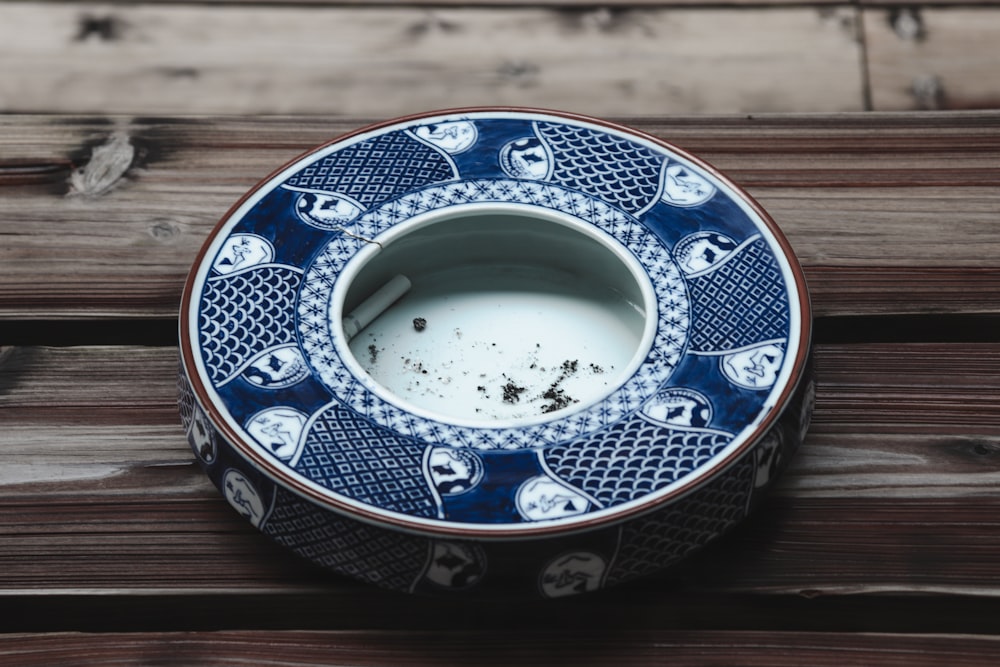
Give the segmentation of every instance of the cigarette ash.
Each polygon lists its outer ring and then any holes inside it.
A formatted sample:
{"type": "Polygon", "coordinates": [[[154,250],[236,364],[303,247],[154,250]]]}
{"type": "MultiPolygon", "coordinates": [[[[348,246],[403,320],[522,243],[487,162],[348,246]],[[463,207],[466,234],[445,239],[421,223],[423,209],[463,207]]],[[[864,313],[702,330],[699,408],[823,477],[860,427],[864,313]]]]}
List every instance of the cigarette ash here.
{"type": "Polygon", "coordinates": [[[548,402],[540,408],[544,414],[550,413],[564,408],[579,401],[568,395],[565,390],[561,385],[569,378],[577,374],[579,367],[578,360],[565,360],[561,367],[561,373],[541,396],[548,402]]]}
{"type": "Polygon", "coordinates": [[[503,386],[502,393],[502,401],[505,403],[518,403],[522,394],[527,391],[526,387],[517,385],[514,381],[510,380],[503,386]]]}
{"type": "MultiPolygon", "coordinates": [[[[499,395],[502,403],[509,404],[525,403],[536,404],[540,414],[548,414],[571,406],[580,401],[568,393],[564,385],[569,379],[577,375],[580,371],[580,361],[566,359],[558,368],[558,375],[541,393],[528,397],[523,396],[528,392],[528,387],[504,373],[501,376],[507,381],[502,384],[499,395]]],[[[539,374],[549,374],[548,370],[538,364],[537,360],[532,360],[528,369],[539,374]]],[[[589,364],[588,368],[592,374],[604,374],[604,369],[598,364],[589,364]]],[[[477,390],[486,400],[491,398],[486,386],[481,384],[477,386],[477,390]]]]}
{"type": "MultiPolygon", "coordinates": [[[[417,396],[435,397],[447,401],[473,399],[477,405],[469,407],[482,418],[502,420],[554,413],[581,402],[573,393],[571,382],[580,376],[603,375],[606,371],[602,365],[574,359],[565,359],[558,363],[552,363],[554,355],[545,353],[540,343],[534,343],[533,349],[512,353],[494,340],[463,341],[454,354],[442,359],[441,350],[452,347],[445,341],[427,338],[427,345],[406,348],[406,354],[384,354],[387,348],[371,334],[365,357],[368,372],[392,373],[391,368],[395,368],[399,380],[395,386],[400,395],[413,398],[417,396]],[[473,352],[473,356],[467,359],[468,352],[473,352]],[[467,365],[475,358],[474,366],[467,365]]],[[[412,318],[411,335],[421,335],[427,325],[426,318],[412,318]]],[[[456,343],[463,339],[463,330],[456,328],[450,332],[456,343]]],[[[388,342],[389,347],[397,351],[395,344],[388,342]]]]}

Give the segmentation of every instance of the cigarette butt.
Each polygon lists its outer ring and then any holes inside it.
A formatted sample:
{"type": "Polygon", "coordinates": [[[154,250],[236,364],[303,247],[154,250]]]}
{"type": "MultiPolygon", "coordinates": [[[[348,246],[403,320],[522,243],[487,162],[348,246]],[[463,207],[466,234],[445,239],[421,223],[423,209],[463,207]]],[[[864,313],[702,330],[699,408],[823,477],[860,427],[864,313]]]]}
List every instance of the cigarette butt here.
{"type": "Polygon", "coordinates": [[[374,293],[357,306],[354,310],[343,318],[342,323],[346,339],[350,340],[365,328],[411,289],[412,283],[405,275],[397,274],[374,293]]]}

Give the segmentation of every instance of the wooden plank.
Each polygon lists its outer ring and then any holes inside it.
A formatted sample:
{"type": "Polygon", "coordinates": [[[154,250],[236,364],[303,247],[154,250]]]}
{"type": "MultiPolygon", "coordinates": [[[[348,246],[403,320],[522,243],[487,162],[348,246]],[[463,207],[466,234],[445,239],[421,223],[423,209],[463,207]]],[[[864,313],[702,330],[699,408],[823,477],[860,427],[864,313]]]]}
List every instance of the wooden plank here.
{"type": "Polygon", "coordinates": [[[863,23],[868,65],[872,107],[877,110],[940,109],[982,109],[1000,107],[1000,75],[996,45],[1000,35],[1000,12],[996,7],[916,6],[910,5],[895,7],[868,7],[863,10],[863,23]]]}
{"type": "Polygon", "coordinates": [[[513,104],[569,109],[595,115],[860,110],[863,106],[856,10],[852,7],[764,7],[751,12],[723,8],[629,7],[620,9],[565,7],[417,7],[257,5],[238,7],[207,4],[121,4],[99,7],[62,2],[3,2],[0,26],[0,62],[19,63],[0,78],[0,112],[30,112],[164,114],[342,114],[396,116],[431,108],[484,104],[513,104]]]}
{"type": "Polygon", "coordinates": [[[915,3],[910,0],[858,0],[857,4],[862,7],[905,8],[909,9],[925,7],[945,7],[968,8],[973,7],[986,8],[997,7],[1000,3],[996,0],[935,0],[934,2],[920,3],[915,3]]]}
{"type": "MultiPolygon", "coordinates": [[[[708,3],[703,0],[607,0],[597,3],[575,0],[544,0],[540,2],[531,0],[433,0],[363,0],[295,0],[293,4],[285,0],[210,0],[148,0],[143,4],[160,5],[232,5],[240,7],[294,5],[329,8],[366,6],[377,7],[416,7],[425,8],[482,7],[491,8],[506,7],[510,8],[529,7],[557,8],[561,10],[588,13],[599,10],[613,15],[632,8],[697,7],[735,7],[751,9],[774,6],[823,7],[834,5],[893,6],[915,6],[911,0],[859,0],[853,3],[842,0],[718,0],[708,3]]],[[[996,0],[934,0],[933,6],[994,6],[1000,3],[996,0]]],[[[74,4],[86,7],[93,4],[90,0],[60,0],[65,4],[74,4]]],[[[101,3],[102,7],[131,4],[126,0],[112,0],[101,3]]]]}
{"type": "MultiPolygon", "coordinates": [[[[595,3],[578,0],[544,0],[540,2],[529,0],[435,0],[431,3],[426,0],[337,0],[294,0],[294,4],[316,7],[356,7],[360,5],[379,7],[420,7],[424,8],[451,7],[509,7],[516,8],[524,6],[554,8],[590,12],[601,6],[612,13],[635,7],[670,7],[691,5],[707,5],[701,0],[609,0],[599,3],[595,3]]],[[[280,6],[292,3],[287,0],[211,0],[149,0],[146,4],[161,5],[214,5],[225,4],[243,7],[259,5],[264,6],[280,6]]],[[[835,4],[845,4],[844,0],[719,0],[710,6],[729,7],[750,5],[754,7],[779,5],[808,6],[819,6],[835,4]]],[[[129,4],[128,0],[113,0],[101,4],[103,6],[129,4]]],[[[61,0],[67,3],[86,5],[93,4],[88,0],[61,0]]],[[[987,3],[995,0],[981,0],[987,3]]],[[[960,0],[968,4],[970,0],[960,0]]]]}
{"type": "Polygon", "coordinates": [[[858,346],[823,346],[819,358],[822,385],[828,393],[818,425],[827,420],[838,431],[875,435],[884,433],[958,434],[992,438],[1000,429],[1000,367],[996,355],[1000,351],[995,344],[970,345],[928,344],[887,344],[858,346]]]}
{"type": "MultiPolygon", "coordinates": [[[[819,346],[817,410],[809,438],[761,513],[685,569],[607,594],[612,602],[634,616],[677,603],[673,596],[710,596],[715,602],[741,595],[760,596],[759,602],[735,607],[726,622],[748,623],[757,605],[806,596],[810,599],[863,595],[916,595],[1000,600],[1000,491],[1000,442],[995,425],[1000,418],[1000,344],[855,345],[819,346]],[[642,609],[629,605],[636,595],[645,596],[642,609]]],[[[216,606],[229,597],[306,595],[316,604],[332,596],[351,609],[366,608],[353,622],[373,624],[395,596],[322,572],[278,548],[233,513],[195,465],[175,415],[173,371],[175,348],[83,347],[7,350],[0,365],[0,406],[6,419],[0,442],[6,458],[0,481],[0,600],[113,595],[123,598],[157,594],[212,596],[216,606]]],[[[329,612],[339,622],[351,622],[343,611],[329,612]]],[[[445,617],[425,621],[441,625],[445,617]]]]}
{"type": "Polygon", "coordinates": [[[921,667],[992,665],[1000,643],[997,637],[968,635],[935,635],[725,632],[638,632],[627,629],[613,629],[583,633],[537,631],[518,635],[515,642],[504,632],[489,630],[444,633],[408,632],[294,632],[109,633],[94,635],[63,633],[10,635],[0,638],[0,657],[14,660],[23,667],[59,665],[128,663],[133,664],[258,666],[262,664],[331,667],[338,665],[419,667],[452,664],[547,666],[555,664],[630,666],[667,663],[681,667],[702,667],[712,665],[765,665],[769,667],[839,667],[844,664],[921,667]]]}
{"type": "MultiPolygon", "coordinates": [[[[1000,228],[994,222],[1000,203],[1000,112],[972,112],[949,117],[947,128],[936,114],[714,117],[680,117],[668,120],[625,119],[629,124],[681,145],[715,164],[761,201],[788,235],[807,272],[818,316],[917,313],[997,313],[1000,288],[1000,228]]],[[[369,122],[361,119],[305,118],[154,118],[39,116],[0,116],[0,232],[0,319],[113,318],[174,318],[184,278],[198,249],[217,220],[255,182],[299,153],[369,122]],[[87,181],[82,175],[88,168],[106,180],[87,181]],[[128,165],[119,159],[123,151],[132,155],[128,165]]]]}

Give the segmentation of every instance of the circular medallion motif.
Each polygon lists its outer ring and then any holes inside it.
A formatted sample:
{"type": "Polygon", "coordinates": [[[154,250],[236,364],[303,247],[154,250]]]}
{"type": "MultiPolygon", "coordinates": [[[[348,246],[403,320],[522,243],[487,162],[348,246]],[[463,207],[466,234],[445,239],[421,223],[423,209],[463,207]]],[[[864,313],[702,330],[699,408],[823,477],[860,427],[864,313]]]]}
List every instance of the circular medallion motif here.
{"type": "Polygon", "coordinates": [[[429,187],[396,199],[363,216],[348,232],[332,239],[305,273],[298,302],[299,340],[320,380],[345,403],[373,421],[405,435],[437,445],[483,449],[514,449],[566,442],[606,427],[637,409],[667,379],[675,367],[686,340],[689,323],[689,305],[684,280],[663,243],[636,219],[596,198],[555,185],[497,179],[458,182],[439,187],[429,187]],[[594,408],[532,426],[508,428],[468,428],[413,414],[375,395],[349,368],[334,346],[334,327],[330,322],[331,300],[338,277],[355,254],[389,228],[412,217],[451,208],[494,203],[516,203],[525,207],[556,211],[599,229],[616,241],[624,244],[645,270],[657,295],[658,323],[654,344],[643,364],[627,382],[594,408]]]}
{"type": "MultiPolygon", "coordinates": [[[[359,132],[303,156],[250,194],[218,227],[190,284],[185,318],[194,392],[212,405],[218,428],[245,456],[282,484],[338,511],[436,536],[445,528],[481,534],[530,532],[540,526],[600,525],[690,487],[739,455],[768,425],[801,371],[797,366],[808,343],[800,325],[804,294],[779,233],[754,204],[704,164],[663,142],[612,125],[574,117],[526,111],[477,111],[420,117],[359,132]],[[650,297],[642,316],[646,328],[631,364],[592,401],[563,401],[554,388],[543,415],[528,420],[470,421],[416,410],[381,387],[350,354],[339,319],[340,302],[358,259],[413,220],[462,214],[470,219],[500,207],[530,220],[559,220],[622,259],[642,277],[640,291],[650,297]]],[[[601,554],[577,553],[552,562],[541,585],[549,596],[601,580],[608,565],[601,554]]],[[[479,576],[475,554],[439,545],[425,577],[438,586],[461,586],[479,576]]],[[[225,482],[229,501],[258,522],[265,509],[249,480],[233,473],[225,482]]],[[[436,323],[414,317],[414,335],[429,335],[436,323]]],[[[503,398],[518,401],[523,388],[511,385],[503,398]]],[[[604,371],[591,363],[595,383],[604,371]]]]}

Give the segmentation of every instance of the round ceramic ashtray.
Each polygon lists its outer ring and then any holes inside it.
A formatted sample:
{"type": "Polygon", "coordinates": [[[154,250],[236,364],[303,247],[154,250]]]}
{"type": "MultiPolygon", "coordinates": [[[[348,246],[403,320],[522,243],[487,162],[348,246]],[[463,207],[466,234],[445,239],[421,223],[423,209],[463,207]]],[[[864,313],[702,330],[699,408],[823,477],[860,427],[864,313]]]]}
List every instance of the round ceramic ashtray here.
{"type": "Polygon", "coordinates": [[[742,520],[806,433],[812,399],[809,359],[810,311],[802,272],[781,232],[758,205],[709,165],[661,140],[614,124],[570,114],[512,109],[474,109],[415,116],[359,130],[303,155],[259,184],[229,211],[206,242],[186,284],[181,311],[181,412],[191,445],[212,479],[235,509],[265,534],[317,564],[401,592],[519,590],[550,597],[595,590],[661,569],[689,555],[742,520]]]}

